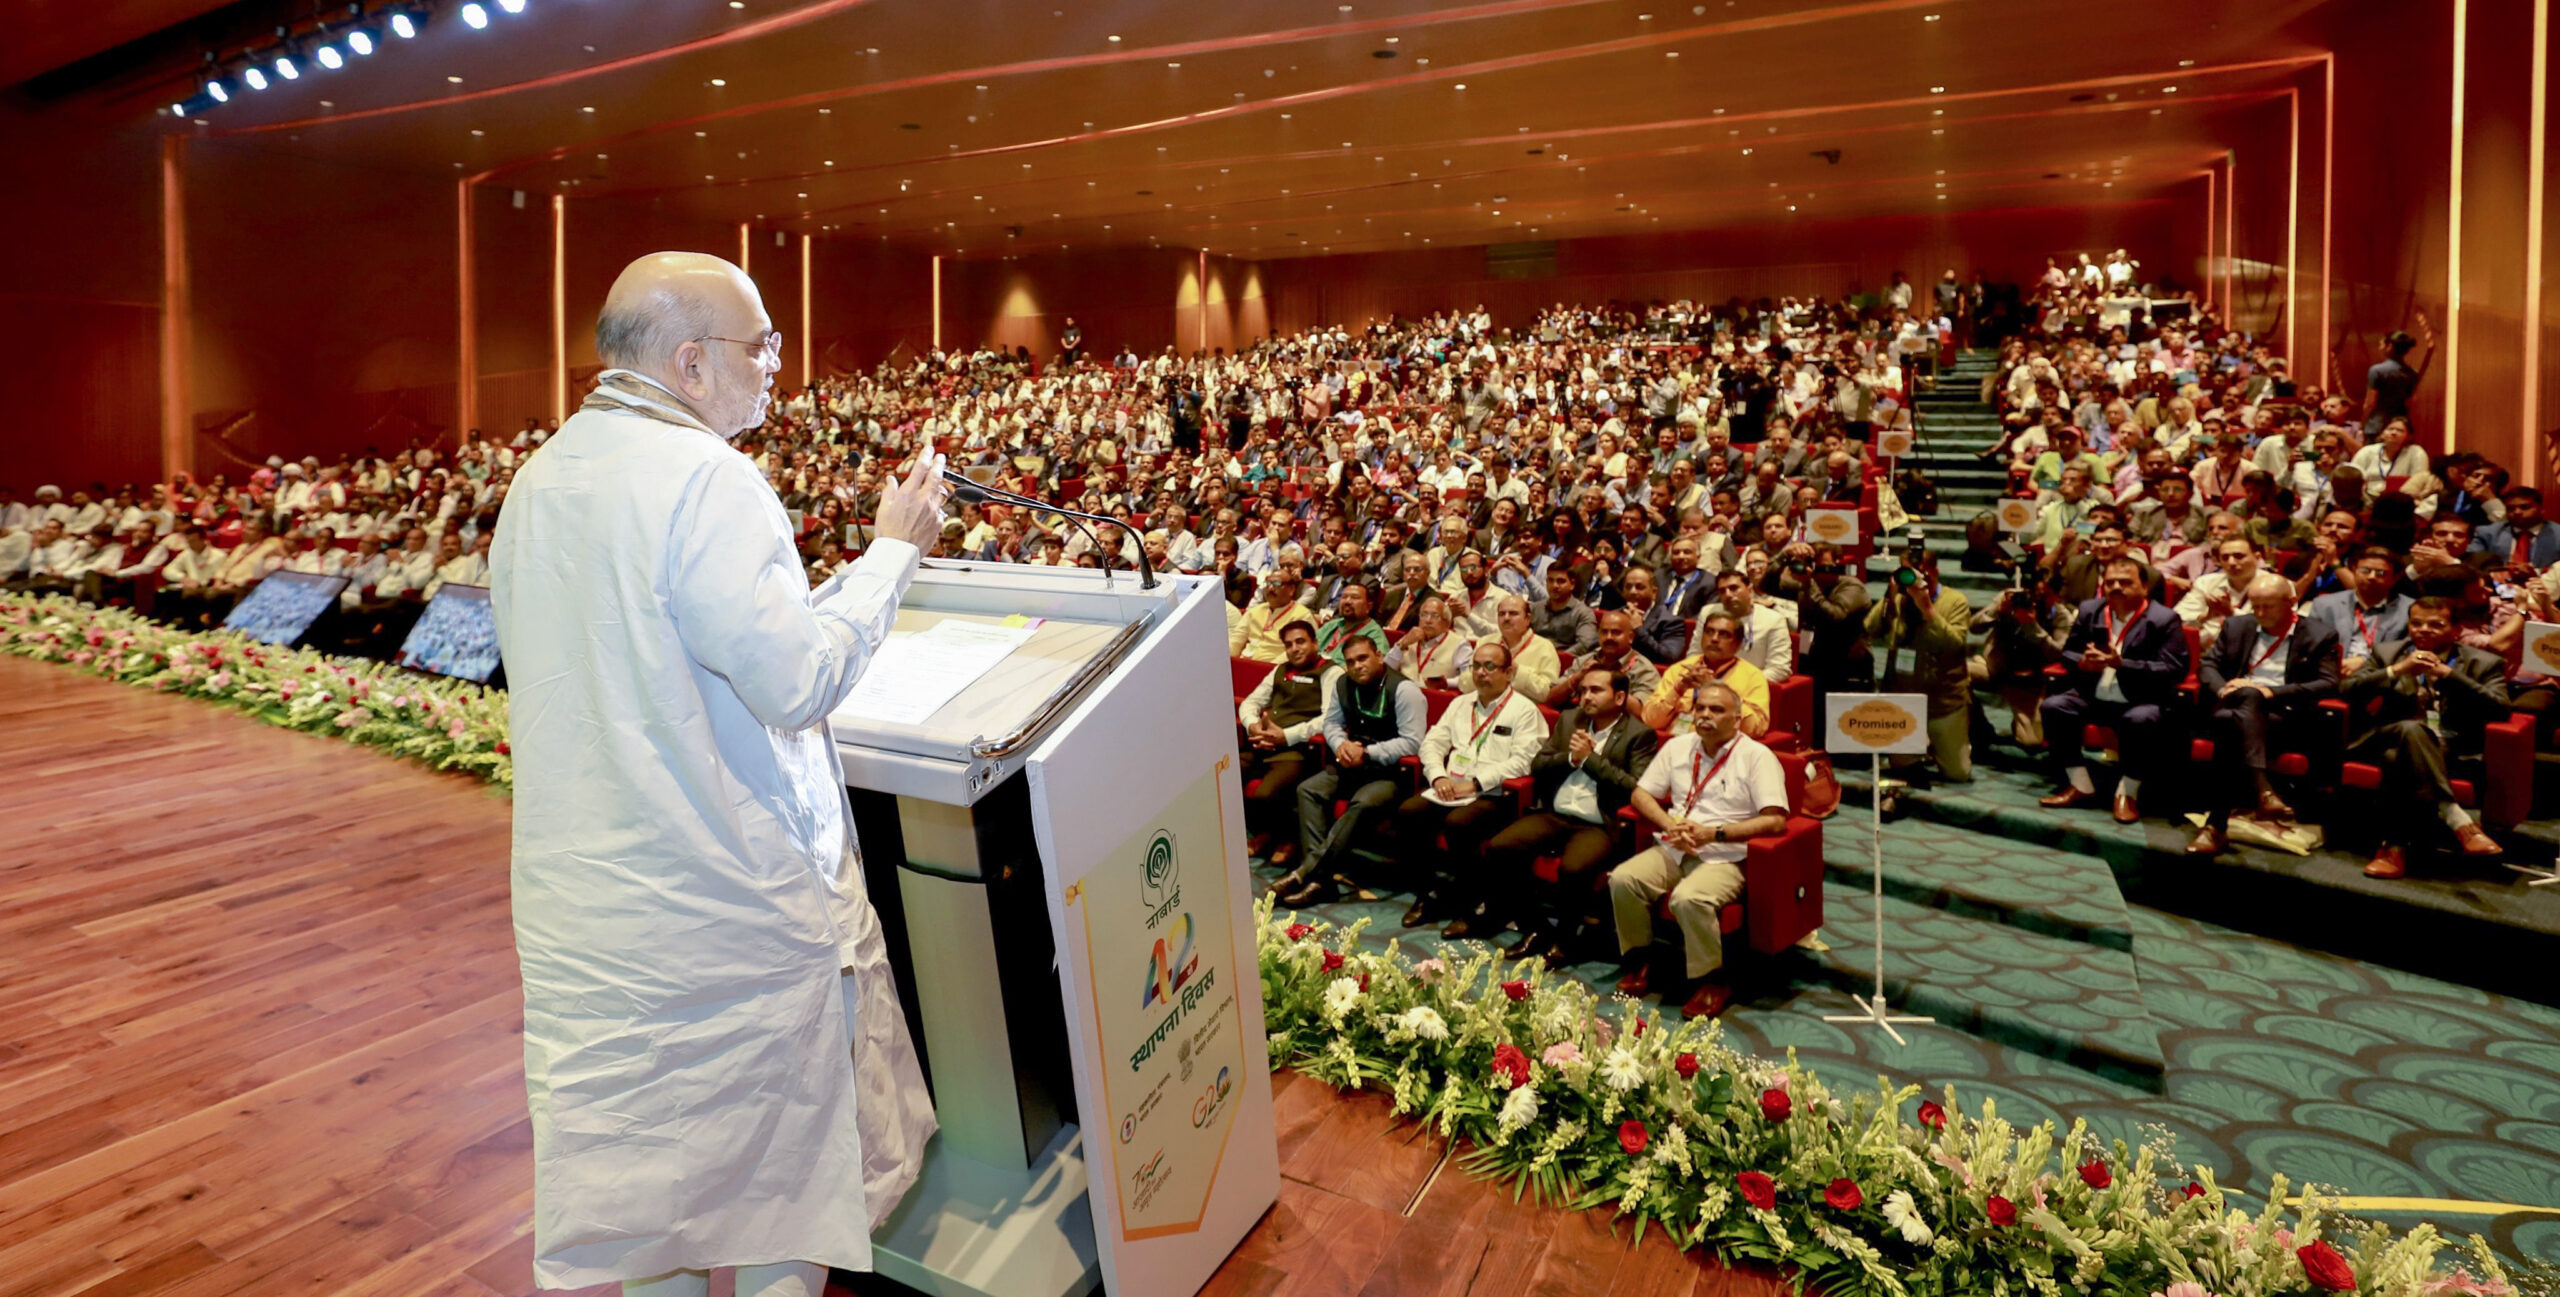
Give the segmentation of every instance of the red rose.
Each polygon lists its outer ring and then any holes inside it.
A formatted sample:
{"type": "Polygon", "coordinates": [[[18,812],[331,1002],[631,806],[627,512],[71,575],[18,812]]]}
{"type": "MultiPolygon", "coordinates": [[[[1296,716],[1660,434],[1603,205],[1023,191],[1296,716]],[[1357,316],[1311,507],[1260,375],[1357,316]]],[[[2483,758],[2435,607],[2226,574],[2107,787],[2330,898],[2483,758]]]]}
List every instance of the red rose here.
{"type": "Polygon", "coordinates": [[[1299,922],[1290,924],[1286,931],[1287,936],[1292,942],[1304,941],[1314,930],[1312,925],[1304,922],[1299,922]]]}
{"type": "Polygon", "coordinates": [[[1645,1033],[1647,1024],[1644,1020],[1638,1019],[1634,1024],[1630,1038],[1640,1038],[1645,1033]]]}
{"type": "Polygon", "coordinates": [[[1693,1079],[1700,1069],[1699,1061],[1694,1053],[1685,1052],[1677,1056],[1674,1067],[1683,1081],[1693,1079]]]}
{"type": "Polygon", "coordinates": [[[1854,1211],[1863,1204],[1863,1194],[1854,1182],[1846,1178],[1836,1178],[1825,1190],[1825,1200],[1828,1206],[1839,1211],[1854,1211]]]}
{"type": "Polygon", "coordinates": [[[1496,1077],[1506,1082],[1505,1089],[1516,1089],[1529,1081],[1531,1064],[1525,1053],[1509,1043],[1498,1044],[1494,1052],[1492,1067],[1496,1077]]]}
{"type": "Polygon", "coordinates": [[[2112,1185],[2112,1177],[2110,1171],[2102,1161],[2093,1159],[2077,1168],[2079,1176],[2091,1189],[2104,1190],[2112,1185]]]}
{"type": "Polygon", "coordinates": [[[1512,980],[1501,983],[1501,988],[1510,1001],[1517,1003],[1528,998],[1529,988],[1525,980],[1512,980]]]}
{"type": "Polygon", "coordinates": [[[1933,1130],[1942,1130],[1946,1124],[1946,1115],[1942,1106],[1935,1102],[1923,1100],[1917,1109],[1917,1119],[1921,1125],[1933,1130]]]}
{"type": "Polygon", "coordinates": [[[2358,1287],[2358,1281],[2350,1264],[2333,1248],[2323,1240],[2295,1249],[2307,1279],[2318,1288],[2333,1292],[2352,1292],[2358,1287]]]}
{"type": "Polygon", "coordinates": [[[1642,1121],[1632,1119],[1622,1123],[1618,1130],[1618,1140],[1623,1150],[1630,1156],[1642,1155],[1649,1142],[1649,1132],[1642,1121]]]}
{"type": "Polygon", "coordinates": [[[2016,1205],[2006,1198],[1994,1195],[1987,1198],[1985,1204],[1986,1214],[1993,1225],[2003,1227],[2012,1226],[2017,1222],[2018,1215],[2016,1205]]]}
{"type": "Polygon", "coordinates": [[[1774,1181],[1767,1175],[1757,1171],[1742,1171],[1736,1177],[1738,1187],[1743,1197],[1750,1206],[1764,1211],[1773,1209],[1776,1201],[1774,1181]]]}
{"type": "Polygon", "coordinates": [[[1360,990],[1365,993],[1369,988],[1371,974],[1365,971],[1358,976],[1358,985],[1360,990]]]}
{"type": "Polygon", "coordinates": [[[495,745],[494,750],[498,755],[507,755],[511,754],[511,749],[508,743],[504,741],[500,741],[495,745]]]}
{"type": "Polygon", "coordinates": [[[1322,969],[1327,972],[1335,971],[1341,968],[1345,961],[1342,955],[1338,952],[1328,950],[1323,954],[1322,969]]]}
{"type": "Polygon", "coordinates": [[[1786,1091],[1775,1089],[1766,1089],[1760,1094],[1759,1105],[1764,1119],[1773,1122],[1783,1122],[1790,1116],[1792,1108],[1791,1100],[1786,1091]]]}
{"type": "Polygon", "coordinates": [[[2202,1197],[2205,1191],[2199,1183],[2191,1182],[2183,1189],[2183,1195],[2185,1199],[2191,1200],[2202,1197]]]}

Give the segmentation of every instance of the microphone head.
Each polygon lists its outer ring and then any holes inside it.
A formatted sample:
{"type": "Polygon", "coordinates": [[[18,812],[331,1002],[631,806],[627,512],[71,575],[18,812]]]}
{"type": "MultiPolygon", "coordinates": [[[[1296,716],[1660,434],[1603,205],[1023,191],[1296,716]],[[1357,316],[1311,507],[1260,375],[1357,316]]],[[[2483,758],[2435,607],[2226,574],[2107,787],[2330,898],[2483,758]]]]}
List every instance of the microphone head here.
{"type": "Polygon", "coordinates": [[[951,489],[951,495],[954,500],[966,504],[984,504],[988,498],[984,490],[976,483],[956,475],[947,475],[951,489]]]}

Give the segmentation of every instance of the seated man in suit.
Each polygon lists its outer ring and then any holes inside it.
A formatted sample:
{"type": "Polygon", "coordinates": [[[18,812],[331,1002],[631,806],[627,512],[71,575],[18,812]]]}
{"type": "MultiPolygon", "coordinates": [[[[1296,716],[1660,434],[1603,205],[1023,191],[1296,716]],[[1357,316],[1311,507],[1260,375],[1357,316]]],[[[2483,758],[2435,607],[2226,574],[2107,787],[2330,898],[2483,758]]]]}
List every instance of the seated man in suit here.
{"type": "Polygon", "coordinates": [[[2430,819],[2451,829],[2466,856],[2497,856],[2503,851],[2457,802],[2450,784],[2454,767],[2476,767],[2485,746],[2485,726],[2506,716],[2508,701],[2504,662],[2495,653],[2458,644],[2452,603],[2432,597],[2419,600],[2408,610],[2406,639],[2381,643],[2340,688],[2350,712],[2347,759],[2380,767],[2383,798],[2407,799],[2407,805],[2384,810],[2376,853],[2364,868],[2369,877],[2398,878],[2406,872],[2405,845],[2420,839],[2430,819]]]}
{"type": "Polygon", "coordinates": [[[1667,545],[1670,567],[1659,578],[1649,572],[1640,587],[1632,569],[1627,584],[1628,607],[1637,609],[1639,590],[1647,592],[1635,647],[1657,663],[1665,665],[1677,661],[1688,648],[1689,631],[1682,619],[1695,617],[1713,595],[1713,584],[1699,568],[1699,543],[1693,536],[1681,535],[1667,545]]]}
{"type": "Polygon", "coordinates": [[[2171,708],[2188,669],[2188,649],[2178,615],[2145,595],[2143,566],[2129,558],[2119,558],[2102,572],[2101,595],[2080,608],[2064,646],[2065,682],[2040,704],[2045,734],[2064,786],[2039,801],[2046,808],[2061,809],[2099,801],[2081,746],[2086,728],[2095,722],[2115,730],[2120,742],[2120,777],[2111,808],[2118,823],[2136,822],[2141,780],[2159,765],[2171,708]]]}
{"type": "Polygon", "coordinates": [[[2343,675],[2352,676],[2379,644],[2405,638],[2410,597],[2395,590],[2401,563],[2391,550],[2376,546],[2357,551],[2345,573],[2347,588],[2317,597],[2309,605],[2304,615],[2327,623],[2340,639],[2343,675]]]}
{"type": "MultiPolygon", "coordinates": [[[[1741,730],[1741,699],[1727,683],[1703,678],[1689,695],[1694,728],[1663,746],[1641,776],[1630,802],[1656,833],[1656,844],[1613,868],[1608,879],[1620,955],[1633,957],[1653,943],[1653,905],[1665,897],[1683,936],[1686,981],[1694,985],[1683,1009],[1688,1017],[1714,1016],[1730,1003],[1731,986],[1715,976],[1724,965],[1719,911],[1742,894],[1748,839],[1784,833],[1789,809],[1782,766],[1773,752],[1741,730]]],[[[1649,966],[1640,960],[1616,985],[1620,993],[1640,998],[1653,991],[1649,966]]]]}
{"type": "Polygon", "coordinates": [[[1299,845],[1289,829],[1288,810],[1294,805],[1297,785],[1320,768],[1326,666],[1319,653],[1314,629],[1301,620],[1284,625],[1281,634],[1286,660],[1264,677],[1237,707],[1242,731],[1240,776],[1246,792],[1244,809],[1252,854],[1262,854],[1275,836],[1284,839],[1269,849],[1270,862],[1284,865],[1296,855],[1299,845]]]}
{"type": "Polygon", "coordinates": [[[1515,689],[1511,654],[1499,640],[1479,643],[1471,666],[1476,681],[1473,697],[1450,704],[1427,733],[1420,751],[1424,788],[1398,806],[1393,829],[1400,858],[1414,867],[1416,899],[1403,917],[1403,927],[1416,927],[1443,911],[1456,913],[1441,936],[1457,940],[1473,933],[1475,913],[1496,895],[1497,881],[1483,863],[1484,844],[1509,821],[1515,805],[1503,782],[1527,774],[1533,757],[1547,737],[1547,724],[1534,699],[1515,689]],[[1445,854],[1435,848],[1441,838],[1448,844],[1445,854]]]}
{"type": "Polygon", "coordinates": [[[2207,792],[2207,819],[2186,848],[2189,854],[2212,855],[2223,849],[2231,807],[2242,797],[2252,797],[2258,819],[2289,822],[2294,814],[2267,778],[2269,733],[2317,716],[2319,700],[2336,695],[2341,675],[2337,633],[2324,621],[2296,614],[2293,584],[2275,573],[2262,573],[2248,592],[2251,611],[2230,617],[2198,666],[2200,696],[2215,749],[2215,770],[2202,783],[2207,792]]]}
{"type": "MultiPolygon", "coordinates": [[[[1606,863],[1616,845],[1616,814],[1626,806],[1658,748],[1658,737],[1632,713],[1631,678],[1624,669],[1601,666],[1578,671],[1574,705],[1564,713],[1531,763],[1535,809],[1495,834],[1484,849],[1489,893],[1498,905],[1509,904],[1524,936],[1503,954],[1506,959],[1569,957],[1590,904],[1591,872],[1606,863]],[[1558,879],[1551,887],[1534,877],[1534,861],[1550,853],[1560,856],[1558,879]]],[[[1630,651],[1629,662],[1644,661],[1630,651]]]]}
{"type": "Polygon", "coordinates": [[[2528,563],[2539,572],[2560,561],[2560,526],[2553,526],[2542,515],[2542,496],[2536,488],[2519,484],[2508,487],[2501,497],[2505,510],[2504,518],[2479,530],[2471,541],[2472,552],[2484,552],[2499,563],[2528,563]]]}
{"type": "Polygon", "coordinates": [[[1367,637],[1355,637],[1347,644],[1344,668],[1333,674],[1326,696],[1322,735],[1334,763],[1298,784],[1299,835],[1302,859],[1296,870],[1272,884],[1281,904],[1299,908],[1330,898],[1337,873],[1349,865],[1352,847],[1363,827],[1394,802],[1402,785],[1399,763],[1403,757],[1420,754],[1429,708],[1419,686],[1388,669],[1384,657],[1367,637]],[[1338,821],[1333,813],[1336,799],[1349,803],[1338,821]]]}

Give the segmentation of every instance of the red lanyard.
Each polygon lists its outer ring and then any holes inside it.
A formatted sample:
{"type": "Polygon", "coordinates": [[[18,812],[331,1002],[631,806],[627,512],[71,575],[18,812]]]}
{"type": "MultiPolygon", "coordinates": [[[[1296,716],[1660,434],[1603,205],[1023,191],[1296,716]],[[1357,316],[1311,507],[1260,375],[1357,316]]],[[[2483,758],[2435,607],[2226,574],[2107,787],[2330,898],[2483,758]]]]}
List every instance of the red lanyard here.
{"type": "MultiPolygon", "coordinates": [[[[2274,636],[2273,641],[2252,663],[2247,674],[2252,675],[2270,659],[2276,651],[2284,646],[2290,636],[2290,626],[2285,633],[2274,636]]],[[[2361,616],[2358,621],[2361,625],[2361,616]]]]}
{"type": "Polygon", "coordinates": [[[1691,782],[1679,818],[1685,820],[1694,809],[1706,786],[1712,782],[1731,758],[1738,746],[1738,735],[1736,740],[1730,740],[1714,765],[1706,770],[1702,779],[1698,773],[1703,760],[1704,748],[1702,740],[1693,751],[1691,782]]]}
{"type": "Polygon", "coordinates": [[[1426,670],[1428,664],[1436,650],[1437,646],[1448,637],[1445,633],[1423,645],[1412,660],[1413,669],[1418,674],[1426,670]]]}
{"type": "Polygon", "coordinates": [[[2123,644],[2133,630],[2139,623],[2139,619],[2129,619],[2122,634],[2116,631],[2113,611],[2112,607],[2104,607],[2102,611],[2102,618],[2109,641],[2111,651],[2120,656],[2123,644]]]}
{"type": "Polygon", "coordinates": [[[2360,635],[2369,653],[2378,645],[2361,611],[2361,606],[2351,598],[2350,608],[2360,635]]]}
{"type": "Polygon", "coordinates": [[[1505,708],[1512,692],[1507,688],[1503,696],[1496,701],[1492,709],[1477,722],[1469,737],[1469,749],[1471,755],[1480,755],[1482,743],[1487,731],[1499,717],[1505,708]]]}

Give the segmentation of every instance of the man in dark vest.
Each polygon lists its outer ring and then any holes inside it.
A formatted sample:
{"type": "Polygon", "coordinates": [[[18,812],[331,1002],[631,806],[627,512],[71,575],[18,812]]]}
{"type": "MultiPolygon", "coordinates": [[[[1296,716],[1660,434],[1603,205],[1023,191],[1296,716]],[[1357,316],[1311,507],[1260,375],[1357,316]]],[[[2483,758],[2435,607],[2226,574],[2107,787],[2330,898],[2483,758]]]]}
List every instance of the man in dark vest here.
{"type": "Polygon", "coordinates": [[[1319,767],[1326,667],[1318,651],[1315,629],[1301,620],[1284,626],[1281,637],[1285,660],[1262,679],[1239,705],[1245,813],[1253,854],[1262,854],[1273,837],[1284,839],[1268,853],[1273,864],[1287,864],[1299,850],[1289,817],[1298,784],[1319,767]]]}
{"type": "Polygon", "coordinates": [[[1352,846],[1364,826],[1396,804],[1403,787],[1399,764],[1404,756],[1419,756],[1427,725],[1428,705],[1419,686],[1387,668],[1385,657],[1367,637],[1353,637],[1346,646],[1345,665],[1327,691],[1321,731],[1333,765],[1300,783],[1297,791],[1302,862],[1273,887],[1282,905],[1301,907],[1331,898],[1338,871],[1348,866],[1352,846]],[[1335,802],[1345,802],[1344,814],[1335,819],[1335,802]]]}

